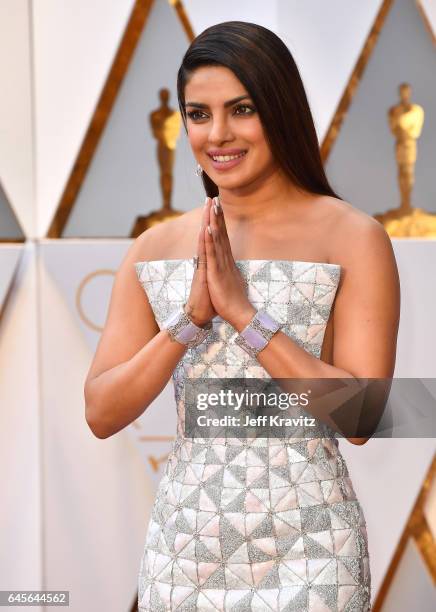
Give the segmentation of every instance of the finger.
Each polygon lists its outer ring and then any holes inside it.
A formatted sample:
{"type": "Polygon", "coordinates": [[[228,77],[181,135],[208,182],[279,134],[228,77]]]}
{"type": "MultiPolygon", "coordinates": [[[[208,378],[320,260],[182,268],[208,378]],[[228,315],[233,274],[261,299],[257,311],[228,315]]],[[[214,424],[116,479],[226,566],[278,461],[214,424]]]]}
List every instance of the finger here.
{"type": "Polygon", "coordinates": [[[201,225],[199,233],[197,253],[198,261],[196,270],[193,272],[196,272],[201,280],[205,279],[206,267],[206,262],[207,258],[204,240],[204,227],[205,226],[201,225]]]}
{"type": "Polygon", "coordinates": [[[206,254],[207,264],[207,271],[216,272],[217,268],[216,253],[215,249],[214,236],[215,229],[211,226],[210,219],[204,231],[204,237],[206,254]],[[210,234],[208,228],[209,228],[211,233],[210,234]]]}
{"type": "Polygon", "coordinates": [[[209,215],[209,210],[211,203],[211,198],[207,196],[206,196],[203,210],[202,221],[203,225],[206,226],[208,221],[209,215]]]}
{"type": "Polygon", "coordinates": [[[206,264],[207,258],[204,237],[204,231],[207,224],[208,214],[208,206],[210,206],[210,198],[206,197],[202,217],[198,239],[197,249],[198,263],[197,273],[198,273],[202,279],[204,274],[205,277],[206,269],[206,264]]]}
{"type": "Polygon", "coordinates": [[[223,209],[219,203],[219,196],[213,199],[213,203],[217,205],[217,210],[218,212],[216,216],[218,228],[219,228],[219,243],[223,260],[229,263],[233,261],[233,258],[230,241],[227,231],[223,209]]]}
{"type": "Polygon", "coordinates": [[[219,232],[219,224],[218,219],[219,213],[216,213],[215,210],[216,206],[215,205],[215,199],[214,197],[209,208],[209,223],[214,230],[215,228],[215,235],[218,236],[219,232]]]}

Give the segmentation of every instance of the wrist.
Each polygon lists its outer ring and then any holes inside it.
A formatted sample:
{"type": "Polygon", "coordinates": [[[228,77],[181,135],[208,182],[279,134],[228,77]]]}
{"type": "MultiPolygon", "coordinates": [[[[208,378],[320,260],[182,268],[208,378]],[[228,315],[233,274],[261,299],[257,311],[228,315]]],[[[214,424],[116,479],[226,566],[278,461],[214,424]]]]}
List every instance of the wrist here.
{"type": "Polygon", "coordinates": [[[260,308],[259,310],[255,310],[255,314],[242,331],[239,330],[234,342],[251,356],[256,359],[258,354],[266,347],[272,338],[284,325],[279,322],[270,315],[265,308],[260,308]]]}
{"type": "Polygon", "coordinates": [[[208,323],[203,327],[197,326],[184,310],[185,304],[183,304],[180,308],[175,310],[164,322],[162,328],[166,329],[171,338],[191,348],[195,347],[202,343],[209,334],[212,328],[212,323],[208,323]]]}
{"type": "Polygon", "coordinates": [[[205,328],[209,324],[210,320],[205,320],[198,317],[196,315],[193,307],[192,307],[188,305],[190,304],[186,303],[183,308],[184,311],[192,322],[199,327],[205,328]]]}
{"type": "Polygon", "coordinates": [[[250,302],[244,309],[234,314],[227,318],[227,321],[240,333],[250,322],[255,314],[256,314],[257,310],[250,302]]]}

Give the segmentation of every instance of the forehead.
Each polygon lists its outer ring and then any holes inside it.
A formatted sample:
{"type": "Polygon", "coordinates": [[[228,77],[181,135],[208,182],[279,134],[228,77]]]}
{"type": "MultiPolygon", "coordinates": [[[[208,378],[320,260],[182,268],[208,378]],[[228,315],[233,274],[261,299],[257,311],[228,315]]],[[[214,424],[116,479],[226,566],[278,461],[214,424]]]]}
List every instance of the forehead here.
{"type": "Polygon", "coordinates": [[[229,94],[239,95],[246,93],[246,89],[231,70],[222,66],[202,66],[193,72],[185,87],[185,100],[194,99],[197,100],[199,96],[216,98],[221,95],[227,98],[229,94]]]}

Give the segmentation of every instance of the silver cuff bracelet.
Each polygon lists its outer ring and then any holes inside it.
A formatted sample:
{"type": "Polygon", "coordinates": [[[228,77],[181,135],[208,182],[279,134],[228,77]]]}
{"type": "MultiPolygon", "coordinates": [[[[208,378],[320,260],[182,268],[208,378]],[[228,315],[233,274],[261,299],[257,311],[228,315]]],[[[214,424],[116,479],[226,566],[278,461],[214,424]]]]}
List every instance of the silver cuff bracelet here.
{"type": "Polygon", "coordinates": [[[265,309],[259,309],[250,322],[234,339],[234,343],[238,345],[255,359],[257,355],[266,346],[276,332],[280,330],[283,325],[271,317],[265,309]]]}
{"type": "Polygon", "coordinates": [[[180,308],[169,316],[163,324],[163,329],[166,329],[170,336],[175,340],[191,348],[196,346],[204,341],[204,340],[209,334],[212,327],[212,323],[210,320],[205,327],[200,327],[195,324],[184,311],[185,302],[180,308]]]}

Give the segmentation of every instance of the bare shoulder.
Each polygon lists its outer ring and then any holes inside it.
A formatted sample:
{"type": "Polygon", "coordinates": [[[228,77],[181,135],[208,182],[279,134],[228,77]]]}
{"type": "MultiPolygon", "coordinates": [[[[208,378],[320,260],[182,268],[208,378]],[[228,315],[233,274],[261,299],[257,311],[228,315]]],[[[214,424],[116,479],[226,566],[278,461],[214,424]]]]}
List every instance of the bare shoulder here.
{"type": "Polygon", "coordinates": [[[355,207],[347,201],[328,196],[325,196],[323,204],[328,206],[330,212],[329,215],[329,219],[333,227],[338,227],[339,230],[357,228],[355,229],[362,228],[366,226],[383,226],[370,215],[367,213],[355,207]]]}
{"type": "Polygon", "coordinates": [[[332,225],[330,235],[330,261],[341,264],[341,275],[335,309],[335,326],[340,318],[346,320],[350,312],[361,313],[361,320],[379,320],[385,317],[387,326],[391,326],[392,338],[397,329],[400,315],[401,290],[399,273],[391,240],[383,225],[367,213],[355,208],[351,204],[334,199],[332,217],[335,221],[332,225]]]}
{"type": "Polygon", "coordinates": [[[391,240],[383,225],[368,213],[356,208],[349,203],[332,197],[327,197],[328,204],[330,208],[328,224],[328,230],[331,261],[339,263],[345,267],[359,263],[363,265],[377,262],[381,263],[380,259],[384,257],[392,261],[394,257],[391,240]]]}
{"type": "Polygon", "coordinates": [[[151,260],[184,258],[191,256],[192,244],[196,243],[192,241],[199,229],[201,220],[202,206],[199,206],[170,220],[154,225],[139,235],[135,242],[135,249],[138,260],[151,260]]]}

